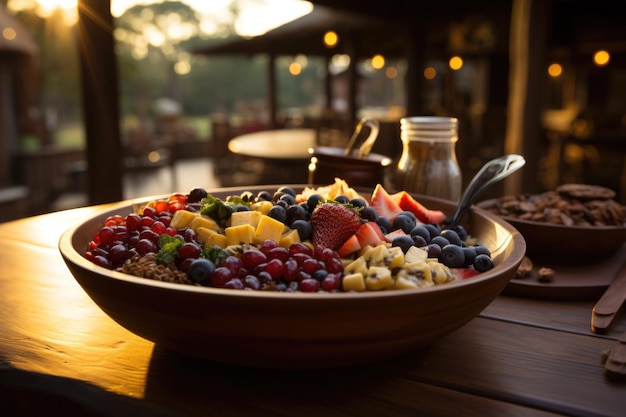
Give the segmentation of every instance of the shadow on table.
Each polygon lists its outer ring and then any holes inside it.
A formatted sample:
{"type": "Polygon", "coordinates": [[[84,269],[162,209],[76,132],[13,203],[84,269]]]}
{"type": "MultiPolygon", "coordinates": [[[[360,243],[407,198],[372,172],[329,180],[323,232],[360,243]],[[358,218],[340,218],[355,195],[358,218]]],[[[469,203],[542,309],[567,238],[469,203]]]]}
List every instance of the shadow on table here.
{"type": "MultiPolygon", "coordinates": [[[[172,409],[186,408],[190,414],[249,415],[259,416],[296,415],[306,410],[309,415],[349,414],[353,409],[368,409],[366,404],[378,401],[369,394],[376,392],[380,395],[381,391],[393,392],[399,378],[365,367],[351,367],[331,369],[296,371],[247,368],[212,362],[184,355],[155,346],[147,375],[145,399],[172,409]]],[[[386,404],[393,412],[401,414],[402,404],[386,404]]]]}

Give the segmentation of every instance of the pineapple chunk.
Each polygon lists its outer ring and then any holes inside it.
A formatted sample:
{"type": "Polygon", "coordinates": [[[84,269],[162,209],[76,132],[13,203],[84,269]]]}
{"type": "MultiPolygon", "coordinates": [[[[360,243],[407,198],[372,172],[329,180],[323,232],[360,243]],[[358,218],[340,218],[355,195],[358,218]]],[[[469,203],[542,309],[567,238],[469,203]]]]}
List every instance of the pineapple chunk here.
{"type": "Polygon", "coordinates": [[[203,227],[217,231],[222,229],[218,225],[215,220],[205,215],[196,215],[196,218],[192,220],[189,226],[192,229],[197,232],[198,228],[203,227]]]}
{"type": "Polygon", "coordinates": [[[198,241],[206,245],[209,241],[210,237],[214,234],[218,233],[213,229],[205,227],[198,227],[196,231],[198,241]]]}
{"type": "Polygon", "coordinates": [[[190,224],[198,215],[198,214],[191,212],[187,210],[177,210],[172,217],[170,222],[170,226],[177,229],[181,229],[190,225],[190,224]]]}
{"type": "Polygon", "coordinates": [[[242,211],[238,212],[235,212],[231,214],[230,221],[230,226],[236,226],[244,224],[248,224],[256,228],[259,223],[260,219],[261,219],[262,213],[258,211],[242,211]]]}
{"type": "Polygon", "coordinates": [[[344,291],[356,291],[361,292],[366,290],[366,286],[365,281],[363,274],[359,273],[351,273],[353,274],[348,274],[343,277],[342,284],[344,291]]]}
{"type": "Polygon", "coordinates": [[[279,242],[284,230],[285,230],[285,225],[281,222],[277,220],[266,215],[262,215],[262,216],[254,233],[253,238],[254,243],[260,244],[267,240],[272,240],[276,242],[279,242]]]}
{"type": "Polygon", "coordinates": [[[425,249],[419,248],[415,246],[411,246],[405,255],[405,262],[408,263],[412,263],[420,261],[425,261],[428,257],[428,253],[425,249]]]}
{"type": "Polygon", "coordinates": [[[240,244],[248,244],[253,242],[253,237],[255,233],[255,228],[248,224],[241,225],[228,227],[225,229],[226,241],[227,246],[235,245],[240,244]]]}
{"type": "Polygon", "coordinates": [[[288,249],[292,244],[301,242],[300,236],[297,230],[295,229],[290,229],[282,235],[278,244],[281,247],[286,248],[288,249]]]}
{"type": "Polygon", "coordinates": [[[222,248],[226,248],[228,246],[227,243],[227,239],[225,235],[220,233],[214,233],[209,236],[206,245],[211,246],[218,246],[222,248]]]}

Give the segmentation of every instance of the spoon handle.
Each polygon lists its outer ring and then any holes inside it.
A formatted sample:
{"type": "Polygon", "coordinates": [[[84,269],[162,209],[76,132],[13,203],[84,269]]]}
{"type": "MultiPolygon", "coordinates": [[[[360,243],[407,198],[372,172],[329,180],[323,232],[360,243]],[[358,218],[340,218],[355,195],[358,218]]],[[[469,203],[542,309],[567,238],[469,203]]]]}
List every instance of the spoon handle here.
{"type": "Polygon", "coordinates": [[[488,187],[513,173],[525,165],[525,160],[521,155],[512,154],[496,158],[486,163],[472,179],[462,196],[459,202],[456,210],[447,228],[453,228],[457,226],[462,215],[475,203],[477,199],[488,187]]]}
{"type": "Polygon", "coordinates": [[[378,136],[379,130],[379,122],[375,119],[364,117],[358,122],[345,150],[344,151],[344,156],[350,156],[356,144],[358,138],[364,126],[368,126],[370,129],[370,133],[359,148],[357,157],[362,159],[367,158],[378,136]]]}

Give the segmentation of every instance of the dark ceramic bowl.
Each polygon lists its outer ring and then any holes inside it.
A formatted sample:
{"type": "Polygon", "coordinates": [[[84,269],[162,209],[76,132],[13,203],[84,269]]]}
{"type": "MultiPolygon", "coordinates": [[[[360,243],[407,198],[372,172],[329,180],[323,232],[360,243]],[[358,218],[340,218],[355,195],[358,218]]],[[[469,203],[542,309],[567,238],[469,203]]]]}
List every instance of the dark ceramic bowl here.
{"type": "MultiPolygon", "coordinates": [[[[385,359],[429,345],[472,320],[503,290],[515,273],[525,253],[525,243],[520,233],[500,218],[479,209],[471,209],[462,222],[472,235],[491,250],[495,267],[475,277],[425,289],[354,293],[292,293],[230,290],[162,282],[132,276],[100,267],[83,258],[89,242],[108,216],[115,214],[125,216],[145,200],[135,200],[122,203],[97,215],[80,221],[61,236],[59,243],[60,253],[77,281],[97,305],[124,328],[165,348],[214,361],[252,367],[294,369],[338,367],[385,359]]],[[[428,207],[452,213],[454,206],[446,201],[423,198],[419,200],[428,207]]],[[[229,189],[210,192],[221,198],[244,190],[229,189]]],[[[272,190],[277,186],[246,187],[249,191],[272,190]]]]}
{"type": "MultiPolygon", "coordinates": [[[[533,260],[552,263],[588,263],[611,257],[626,241],[626,227],[620,226],[591,226],[587,227],[577,226],[570,226],[533,221],[523,220],[506,216],[500,216],[521,233],[525,240],[527,253],[533,260]]],[[[490,199],[478,203],[477,206],[488,211],[497,205],[498,199],[490,199]]]]}

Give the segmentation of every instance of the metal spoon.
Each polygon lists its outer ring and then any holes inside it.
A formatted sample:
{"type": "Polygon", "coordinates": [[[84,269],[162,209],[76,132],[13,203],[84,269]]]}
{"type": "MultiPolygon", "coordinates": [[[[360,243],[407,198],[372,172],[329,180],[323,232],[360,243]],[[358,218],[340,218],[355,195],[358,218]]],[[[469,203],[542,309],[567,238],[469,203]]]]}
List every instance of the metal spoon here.
{"type": "Polygon", "coordinates": [[[525,165],[525,159],[519,155],[512,154],[493,159],[486,163],[472,179],[462,196],[447,228],[451,229],[457,226],[461,217],[476,201],[480,194],[485,191],[488,187],[513,173],[525,165]]]}
{"type": "Polygon", "coordinates": [[[358,138],[364,126],[368,126],[370,128],[370,132],[368,136],[361,145],[358,150],[357,156],[361,159],[367,158],[378,136],[379,130],[380,129],[379,122],[375,119],[365,117],[360,120],[357,125],[347,146],[344,151],[344,156],[350,156],[358,138]]]}

